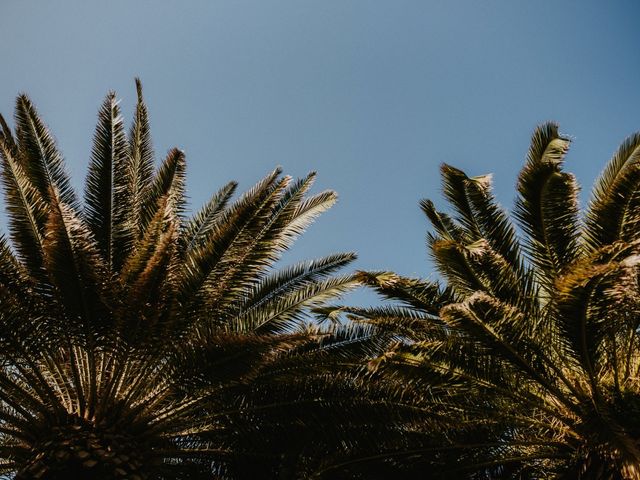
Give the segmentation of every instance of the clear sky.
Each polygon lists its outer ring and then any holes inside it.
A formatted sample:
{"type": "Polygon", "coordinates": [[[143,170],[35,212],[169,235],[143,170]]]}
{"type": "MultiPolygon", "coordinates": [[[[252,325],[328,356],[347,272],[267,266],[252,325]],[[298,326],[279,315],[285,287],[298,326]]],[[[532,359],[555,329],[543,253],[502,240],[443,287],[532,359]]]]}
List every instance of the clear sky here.
{"type": "MultiPolygon", "coordinates": [[[[156,152],[161,155],[174,145],[187,151],[189,195],[195,208],[228,179],[238,180],[243,191],[278,164],[294,177],[318,170],[318,189],[333,188],[341,199],[298,243],[287,260],[314,257],[337,251],[358,251],[358,268],[393,270],[406,275],[430,276],[424,241],[427,224],[417,205],[424,196],[441,202],[437,165],[444,161],[464,169],[471,175],[493,172],[498,199],[511,208],[516,175],[523,162],[531,132],[541,121],[554,120],[575,140],[566,167],[576,173],[586,192],[621,140],[640,128],[640,4],[635,1],[350,0],[92,1],[1,0],[0,7],[0,112],[11,118],[16,93],[27,91],[52,129],[65,156],[76,186],[82,188],[98,106],[109,89],[116,89],[129,116],[135,100],[134,76],[141,76],[150,112],[156,152]]],[[[369,297],[361,293],[355,300],[367,302],[369,297]]]]}

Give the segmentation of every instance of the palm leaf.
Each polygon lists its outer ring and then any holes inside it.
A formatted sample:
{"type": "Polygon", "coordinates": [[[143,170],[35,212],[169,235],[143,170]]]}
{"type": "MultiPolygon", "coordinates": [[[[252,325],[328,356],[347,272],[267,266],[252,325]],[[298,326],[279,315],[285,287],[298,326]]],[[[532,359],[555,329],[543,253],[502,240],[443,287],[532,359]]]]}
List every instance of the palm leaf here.
{"type": "Polygon", "coordinates": [[[481,237],[482,233],[478,227],[473,210],[468,198],[467,187],[468,178],[464,172],[451,166],[443,163],[440,168],[442,179],[444,196],[452,206],[457,214],[457,220],[463,227],[469,242],[475,241],[481,237]]]}
{"type": "Polygon", "coordinates": [[[143,211],[144,213],[140,228],[144,230],[157,213],[160,208],[160,202],[162,198],[167,197],[169,207],[174,213],[175,217],[180,217],[184,209],[184,196],[186,172],[186,165],[184,153],[176,148],[170,150],[157,171],[148,190],[143,202],[143,211]]]}
{"type": "Polygon", "coordinates": [[[80,320],[80,325],[90,332],[92,328],[105,326],[109,317],[108,298],[105,298],[106,291],[105,284],[109,277],[108,270],[103,262],[89,229],[68,205],[58,202],[56,194],[52,193],[51,211],[46,226],[47,234],[43,243],[44,262],[64,308],[65,314],[70,321],[69,329],[73,329],[74,323],[80,320]]]}
{"type": "Polygon", "coordinates": [[[640,134],[635,134],[626,139],[611,159],[596,182],[586,214],[584,237],[587,246],[593,251],[619,240],[632,241],[637,239],[639,212],[638,193],[640,182],[640,134]]]}
{"type": "Polygon", "coordinates": [[[98,123],[95,131],[91,161],[86,182],[85,197],[86,195],[85,216],[88,225],[110,270],[119,270],[133,243],[133,225],[128,221],[131,208],[131,198],[128,185],[132,173],[128,164],[128,144],[118,103],[114,92],[109,92],[98,114],[98,123]]]}
{"type": "Polygon", "coordinates": [[[65,171],[62,157],[57,148],[53,137],[46,126],[40,118],[31,100],[24,94],[18,97],[16,103],[15,116],[17,135],[20,153],[19,157],[22,167],[35,188],[39,191],[40,195],[45,201],[49,200],[48,196],[52,187],[58,191],[62,201],[77,209],[77,201],[70,183],[70,179],[65,171]]]}
{"type": "Polygon", "coordinates": [[[332,255],[308,262],[302,262],[275,272],[265,277],[251,290],[246,299],[238,308],[244,314],[251,310],[258,310],[267,302],[301,287],[324,279],[352,262],[356,259],[356,255],[352,253],[332,255]]]}
{"type": "Polygon", "coordinates": [[[0,141],[4,142],[7,146],[10,152],[12,157],[17,157],[18,153],[18,147],[14,138],[11,129],[4,118],[0,113],[0,141]]]}
{"type": "Polygon", "coordinates": [[[184,252],[189,252],[195,248],[204,246],[211,233],[215,228],[220,216],[223,212],[237,187],[237,182],[230,182],[213,195],[207,203],[189,221],[184,229],[184,233],[182,237],[185,242],[184,252]]]}
{"type": "Polygon", "coordinates": [[[569,140],[559,135],[557,125],[549,123],[537,128],[532,138],[531,147],[527,156],[527,162],[519,177],[518,184],[519,197],[516,202],[515,215],[527,237],[525,247],[530,260],[544,275],[539,278],[547,289],[551,288],[545,279],[553,279],[569,264],[576,258],[579,251],[578,244],[579,229],[577,199],[578,189],[574,176],[561,171],[562,160],[569,146],[569,140]],[[562,210],[558,209],[558,205],[563,205],[562,210]]]}
{"type": "MultiPolygon", "coordinates": [[[[225,285],[230,284],[251,288],[255,282],[255,278],[259,278],[271,262],[276,260],[318,215],[334,204],[336,196],[333,192],[324,192],[304,200],[304,195],[311,186],[315,177],[315,172],[306,177],[289,185],[289,179],[283,179],[282,190],[274,192],[276,201],[273,205],[266,204],[260,208],[270,208],[267,221],[262,224],[255,222],[256,230],[245,229],[243,235],[239,235],[207,279],[207,285],[211,286],[215,285],[218,292],[222,292],[225,285]]],[[[232,290],[227,290],[224,295],[216,294],[210,296],[206,304],[220,312],[226,310],[231,303],[239,300],[232,290]]],[[[237,293],[241,294],[241,288],[237,293]]]]}
{"type": "Polygon", "coordinates": [[[265,301],[259,310],[253,309],[242,312],[232,321],[230,328],[234,331],[251,331],[259,333],[281,333],[290,332],[300,325],[301,321],[306,317],[308,309],[324,305],[326,301],[342,295],[356,287],[358,283],[352,276],[335,276],[328,279],[316,281],[312,283],[303,284],[298,287],[278,296],[265,301]]]}
{"type": "Polygon", "coordinates": [[[128,141],[130,149],[130,158],[129,167],[131,171],[127,178],[129,179],[128,192],[130,199],[130,221],[140,230],[135,234],[138,238],[142,235],[141,226],[141,221],[143,217],[144,199],[150,186],[153,174],[154,164],[154,156],[147,107],[143,98],[141,81],[136,77],[137,101],[134,119],[130,129],[128,141]]]}
{"type": "Polygon", "coordinates": [[[507,215],[496,202],[492,192],[492,175],[487,175],[467,179],[464,183],[466,194],[470,204],[473,215],[473,221],[477,224],[477,228],[481,233],[481,238],[487,241],[493,250],[502,256],[511,266],[514,272],[523,273],[522,258],[519,243],[516,237],[515,229],[507,215]]]}
{"type": "Polygon", "coordinates": [[[380,294],[389,299],[399,299],[404,303],[415,308],[422,310],[429,315],[437,317],[439,310],[453,299],[451,289],[442,289],[438,282],[431,282],[418,279],[407,278],[388,272],[358,272],[357,277],[359,281],[376,289],[380,294]]]}
{"type": "Polygon", "coordinates": [[[3,139],[0,143],[0,158],[2,162],[2,176],[9,219],[9,227],[12,239],[17,248],[21,259],[34,278],[42,279],[43,231],[47,216],[47,208],[45,203],[37,190],[31,183],[24,170],[17,159],[13,156],[12,149],[3,139]]]}
{"type": "MultiPolygon", "coordinates": [[[[464,242],[464,230],[445,213],[437,211],[434,204],[431,200],[422,200],[420,203],[421,208],[428,218],[435,229],[439,237],[449,240],[454,240],[460,242],[464,242]]],[[[430,243],[438,238],[432,236],[429,242],[430,243]]]]}
{"type": "MultiPolygon", "coordinates": [[[[226,253],[229,262],[234,262],[232,246],[240,244],[246,245],[262,227],[266,214],[275,203],[288,179],[278,180],[280,170],[275,170],[257,184],[218,216],[215,227],[211,229],[205,245],[190,252],[185,259],[181,282],[183,296],[193,298],[193,295],[201,289],[214,268],[225,269],[220,263],[226,253]]],[[[236,251],[241,247],[237,246],[236,251]]]]}

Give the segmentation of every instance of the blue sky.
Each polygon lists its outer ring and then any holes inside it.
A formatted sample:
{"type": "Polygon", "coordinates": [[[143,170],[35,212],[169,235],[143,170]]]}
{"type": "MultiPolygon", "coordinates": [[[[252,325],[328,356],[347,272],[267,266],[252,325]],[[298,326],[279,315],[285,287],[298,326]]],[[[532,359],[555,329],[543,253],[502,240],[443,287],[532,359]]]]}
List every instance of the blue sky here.
{"type": "MultiPolygon", "coordinates": [[[[189,166],[189,195],[196,208],[218,187],[234,178],[244,190],[278,164],[294,177],[318,170],[318,189],[333,188],[340,194],[340,202],[311,228],[285,260],[315,257],[335,251],[358,251],[357,268],[393,270],[406,275],[431,276],[424,241],[427,224],[417,205],[420,198],[430,197],[442,205],[438,174],[440,162],[452,163],[473,175],[493,172],[497,196],[506,207],[513,205],[515,177],[522,164],[532,129],[543,120],[555,120],[574,141],[566,169],[575,172],[586,193],[604,164],[625,137],[640,128],[640,30],[635,24],[640,8],[635,1],[520,1],[341,0],[69,1],[62,2],[3,0],[0,10],[0,112],[11,118],[16,93],[27,91],[56,136],[78,189],[83,185],[97,109],[109,88],[118,91],[124,112],[129,116],[135,99],[134,76],[141,76],[150,110],[155,147],[159,157],[174,145],[186,150],[189,166]]],[[[370,297],[359,293],[354,301],[368,302],[370,297]]]]}

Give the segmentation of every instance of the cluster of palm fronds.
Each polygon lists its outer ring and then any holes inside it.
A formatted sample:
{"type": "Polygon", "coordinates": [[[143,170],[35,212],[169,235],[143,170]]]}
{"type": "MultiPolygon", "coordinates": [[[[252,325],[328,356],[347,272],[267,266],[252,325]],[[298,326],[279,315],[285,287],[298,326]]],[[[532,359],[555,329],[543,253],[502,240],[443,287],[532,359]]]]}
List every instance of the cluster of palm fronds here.
{"type": "Polygon", "coordinates": [[[436,231],[428,236],[428,248],[445,284],[401,277],[388,272],[361,273],[360,278],[386,297],[402,303],[394,308],[341,308],[354,319],[403,337],[387,353],[372,363],[372,368],[409,381],[422,382],[433,394],[433,407],[447,415],[465,431],[479,433],[474,442],[448,445],[460,448],[461,462],[454,469],[474,477],[503,478],[640,479],[640,336],[640,292],[639,288],[640,240],[640,134],[629,138],[610,161],[596,185],[589,205],[582,217],[578,208],[578,188],[574,176],[561,170],[569,143],[552,123],[537,128],[524,166],[518,180],[514,223],[497,204],[491,192],[491,176],[470,177],[449,165],[442,165],[444,193],[453,210],[451,215],[436,209],[430,200],[420,205],[436,231]]]}
{"type": "Polygon", "coordinates": [[[17,98],[14,134],[3,119],[0,140],[2,174],[12,243],[0,238],[0,471],[12,478],[70,479],[269,478],[301,478],[322,470],[345,471],[338,465],[355,455],[370,455],[380,447],[370,439],[398,436],[397,420],[410,418],[420,398],[381,380],[374,391],[355,375],[362,359],[380,350],[381,340],[360,326],[318,329],[308,320],[308,310],[356,286],[354,276],[335,273],[356,258],[350,253],[334,255],[277,270],[273,265],[309,223],[334,203],[337,195],[330,191],[308,195],[315,175],[295,181],[276,170],[234,202],[235,182],[222,187],[199,212],[189,218],[185,212],[185,160],[182,152],[173,148],[155,171],[147,111],[138,81],[138,102],[130,132],[126,132],[115,95],[108,94],[99,112],[83,205],[76,197],[53,138],[26,95],[17,98]],[[395,400],[400,410],[387,408],[395,400]]]}
{"type": "Polygon", "coordinates": [[[156,170],[147,111],[138,81],[138,101],[130,131],[126,132],[115,95],[110,92],[100,109],[83,203],[76,197],[53,138],[26,95],[17,98],[14,130],[0,117],[0,156],[11,242],[0,237],[0,476],[19,479],[65,479],[416,478],[543,478],[640,479],[640,301],[638,275],[640,256],[640,135],[625,142],[599,180],[585,215],[580,217],[576,180],[561,168],[569,143],[551,123],[537,129],[519,182],[514,224],[492,197],[490,176],[470,178],[453,167],[443,165],[444,192],[454,214],[439,211],[427,200],[421,206],[435,228],[427,242],[444,283],[405,278],[389,272],[337,273],[356,257],[352,254],[339,254],[278,269],[280,256],[317,216],[336,202],[332,191],[309,195],[315,174],[295,181],[276,170],[234,201],[235,182],[222,187],[194,216],[186,214],[184,154],[173,148],[156,170]],[[362,308],[327,304],[361,283],[397,302],[390,306],[362,308]]]}

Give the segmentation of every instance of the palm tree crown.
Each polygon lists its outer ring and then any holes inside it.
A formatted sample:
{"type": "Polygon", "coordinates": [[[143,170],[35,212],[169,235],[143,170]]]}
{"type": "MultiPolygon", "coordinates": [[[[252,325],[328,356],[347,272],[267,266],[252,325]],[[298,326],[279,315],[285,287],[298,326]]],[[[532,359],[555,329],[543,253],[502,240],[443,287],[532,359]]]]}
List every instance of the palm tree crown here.
{"type": "Polygon", "coordinates": [[[400,306],[363,309],[344,307],[333,313],[346,312],[353,318],[396,334],[396,345],[370,365],[422,385],[432,398],[432,411],[450,419],[447,428],[475,439],[466,443],[445,443],[443,450],[455,448],[463,465],[448,465],[449,470],[476,477],[541,478],[640,479],[640,386],[638,379],[640,364],[640,294],[638,283],[640,256],[640,133],[628,138],[609,162],[595,186],[588,208],[581,214],[578,205],[578,186],[573,175],[563,170],[563,159],[571,142],[551,123],[536,128],[525,164],[518,179],[514,223],[498,205],[491,192],[491,176],[470,177],[448,165],[442,165],[444,193],[453,210],[453,215],[437,210],[430,200],[420,204],[435,229],[428,236],[428,247],[445,284],[402,277],[389,272],[362,272],[359,277],[387,298],[402,301],[400,306]]]}
{"type": "MultiPolygon", "coordinates": [[[[295,181],[275,170],[234,202],[235,182],[223,186],[193,217],[185,214],[185,154],[172,148],[156,171],[146,108],[138,81],[138,101],[131,130],[126,132],[114,92],[108,94],[99,112],[83,205],[73,191],[59,151],[29,98],[22,94],[16,101],[15,134],[1,117],[0,156],[11,242],[0,237],[0,472],[17,479],[100,478],[148,479],[238,477],[247,469],[247,459],[259,461],[266,479],[283,464],[282,449],[269,435],[313,421],[294,410],[300,402],[330,409],[329,389],[340,398],[340,407],[357,404],[357,395],[350,390],[345,369],[326,373],[360,347],[366,349],[366,338],[355,347],[348,329],[328,333],[311,327],[304,319],[307,310],[354,287],[353,276],[333,274],[355,258],[352,253],[336,254],[276,271],[274,264],[302,231],[337,199],[332,191],[308,195],[315,174],[295,181]]],[[[333,452],[320,434],[315,445],[325,456],[333,452]]],[[[309,454],[310,446],[295,445],[295,434],[288,443],[309,454]]],[[[287,459],[290,470],[305,460],[287,459]]]]}

